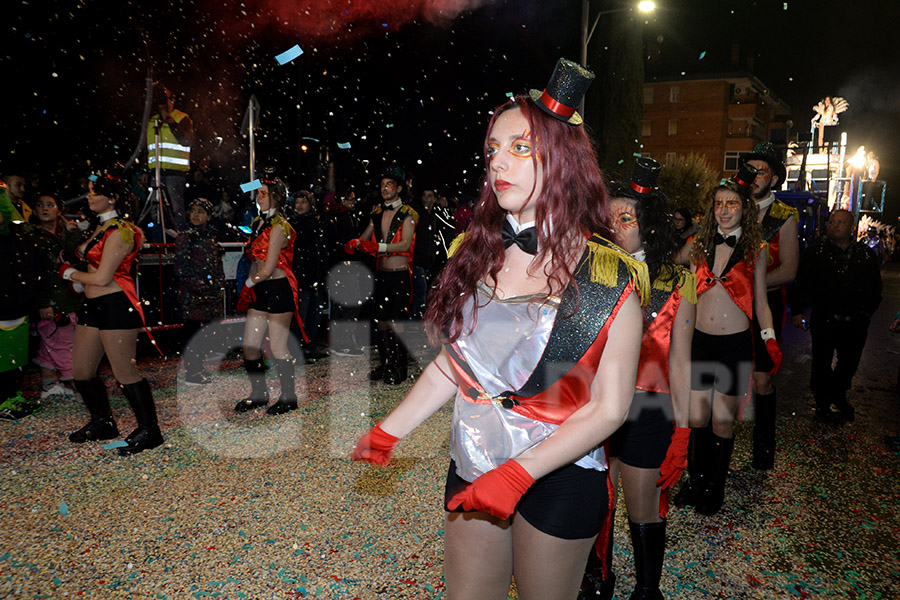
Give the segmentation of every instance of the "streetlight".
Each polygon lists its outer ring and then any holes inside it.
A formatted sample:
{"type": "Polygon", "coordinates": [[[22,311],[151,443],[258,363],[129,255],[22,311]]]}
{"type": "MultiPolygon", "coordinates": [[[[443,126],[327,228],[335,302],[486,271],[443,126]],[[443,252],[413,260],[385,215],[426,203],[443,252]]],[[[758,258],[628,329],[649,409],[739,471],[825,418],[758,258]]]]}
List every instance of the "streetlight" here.
{"type": "MultiPolygon", "coordinates": [[[[590,7],[590,0],[582,0],[582,24],[581,47],[581,65],[587,67],[587,53],[588,45],[592,37],[601,16],[608,14],[627,11],[632,11],[635,7],[629,6],[598,12],[590,28],[588,26],[590,7]]],[[[652,12],[656,7],[655,3],[651,0],[643,0],[636,5],[637,10],[644,13],[652,12]]],[[[582,100],[579,110],[583,118],[584,114],[584,100],[582,100]]]]}

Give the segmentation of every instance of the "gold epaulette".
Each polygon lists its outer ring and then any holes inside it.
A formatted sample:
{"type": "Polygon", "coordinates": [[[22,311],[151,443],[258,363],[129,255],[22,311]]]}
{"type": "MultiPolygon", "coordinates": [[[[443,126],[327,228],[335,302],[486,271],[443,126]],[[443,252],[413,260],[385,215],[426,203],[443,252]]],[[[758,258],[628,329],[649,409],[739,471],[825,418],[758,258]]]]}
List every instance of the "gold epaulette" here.
{"type": "Polygon", "coordinates": [[[464,241],[466,234],[463,232],[456,236],[452,241],[448,249],[448,258],[452,257],[464,241]]]}
{"type": "Polygon", "coordinates": [[[610,287],[616,286],[618,279],[618,267],[620,262],[624,263],[636,288],[642,304],[646,304],[649,300],[650,294],[650,285],[647,265],[643,262],[636,259],[614,244],[598,235],[594,235],[587,242],[589,274],[591,281],[610,287]]]}
{"type": "Polygon", "coordinates": [[[120,235],[120,239],[126,244],[133,244],[135,235],[136,227],[132,224],[119,218],[113,218],[105,223],[102,228],[101,233],[105,234],[106,230],[113,226],[117,227],[120,235]]]}
{"type": "Polygon", "coordinates": [[[657,277],[652,283],[653,289],[669,292],[671,292],[676,282],[678,283],[679,294],[688,301],[693,304],[697,303],[696,283],[696,276],[688,269],[679,265],[664,264],[660,267],[660,271],[657,277]]]}
{"type": "Polygon", "coordinates": [[[769,209],[769,214],[774,218],[786,221],[792,217],[799,221],[799,212],[797,208],[788,205],[776,199],[769,209]]]}
{"type": "Polygon", "coordinates": [[[415,225],[419,220],[419,216],[417,212],[409,205],[405,204],[401,206],[401,211],[405,212],[409,217],[413,219],[415,225]]]}

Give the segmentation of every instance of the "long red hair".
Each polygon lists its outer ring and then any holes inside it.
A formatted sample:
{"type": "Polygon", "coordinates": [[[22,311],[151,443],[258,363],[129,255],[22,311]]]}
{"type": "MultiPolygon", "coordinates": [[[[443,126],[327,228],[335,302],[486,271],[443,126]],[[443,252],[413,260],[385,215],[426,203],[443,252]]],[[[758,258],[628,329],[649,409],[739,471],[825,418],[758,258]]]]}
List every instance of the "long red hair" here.
{"type": "Polygon", "coordinates": [[[573,246],[572,233],[596,233],[610,238],[607,192],[592,143],[583,126],[573,126],[550,116],[539,108],[526,96],[516,96],[496,110],[489,124],[483,147],[486,165],[486,171],[472,221],[466,232],[464,240],[442,271],[429,295],[429,305],[425,316],[427,332],[432,343],[454,342],[463,331],[463,309],[468,300],[475,297],[478,282],[482,280],[493,287],[506,256],[500,230],[506,215],[488,181],[489,168],[488,139],[498,117],[508,110],[519,109],[528,122],[535,145],[532,161],[536,175],[538,167],[543,169],[543,189],[536,201],[536,221],[540,251],[535,258],[535,264],[540,264],[549,252],[551,259],[544,269],[551,290],[559,291],[570,281],[572,274],[569,267],[580,248],[573,246]],[[548,219],[554,231],[549,234],[548,219]]]}

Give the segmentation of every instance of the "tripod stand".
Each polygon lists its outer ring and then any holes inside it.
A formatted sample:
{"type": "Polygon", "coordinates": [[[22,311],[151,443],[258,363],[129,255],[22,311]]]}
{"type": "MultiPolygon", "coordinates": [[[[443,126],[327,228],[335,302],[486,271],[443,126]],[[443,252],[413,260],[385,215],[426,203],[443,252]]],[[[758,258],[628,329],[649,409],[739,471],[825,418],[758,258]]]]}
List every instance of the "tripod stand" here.
{"type": "Polygon", "coordinates": [[[142,224],[153,216],[154,208],[159,217],[159,224],[161,233],[159,237],[153,231],[149,237],[158,238],[162,243],[166,243],[168,234],[166,229],[167,217],[170,224],[175,222],[174,216],[166,187],[162,182],[160,135],[161,119],[157,116],[154,127],[154,156],[155,160],[154,183],[137,220],[138,225],[142,224]]]}

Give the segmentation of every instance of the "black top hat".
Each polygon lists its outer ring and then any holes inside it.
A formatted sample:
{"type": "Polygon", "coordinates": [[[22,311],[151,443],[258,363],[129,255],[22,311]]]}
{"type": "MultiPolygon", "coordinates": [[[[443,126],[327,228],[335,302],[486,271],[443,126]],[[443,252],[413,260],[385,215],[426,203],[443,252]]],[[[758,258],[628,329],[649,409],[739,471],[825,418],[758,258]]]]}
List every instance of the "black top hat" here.
{"type": "Polygon", "coordinates": [[[660,163],[652,158],[644,157],[639,157],[636,162],[633,171],[632,177],[629,183],[630,188],[639,194],[650,194],[658,189],[657,182],[661,168],[660,163]]]}
{"type": "Polygon", "coordinates": [[[739,165],[738,173],[733,176],[732,180],[740,186],[746,188],[750,188],[754,181],[759,171],[753,166],[744,161],[742,161],[739,165]]]}
{"type": "Polygon", "coordinates": [[[744,163],[750,160],[760,160],[767,163],[773,175],[778,176],[778,182],[776,189],[782,185],[785,181],[786,175],[786,169],[783,163],[781,152],[772,144],[767,142],[757,144],[752,153],[741,155],[741,162],[744,163]]]}
{"type": "Polygon", "coordinates": [[[555,118],[573,125],[579,125],[583,123],[582,117],[577,113],[576,109],[581,102],[586,91],[595,77],[593,72],[571,61],[560,58],[546,87],[543,92],[533,89],[529,93],[536,105],[555,118]]]}
{"type": "Polygon", "coordinates": [[[406,187],[406,178],[404,170],[399,165],[393,165],[387,168],[386,168],[382,175],[382,179],[393,179],[397,184],[406,187]]]}

